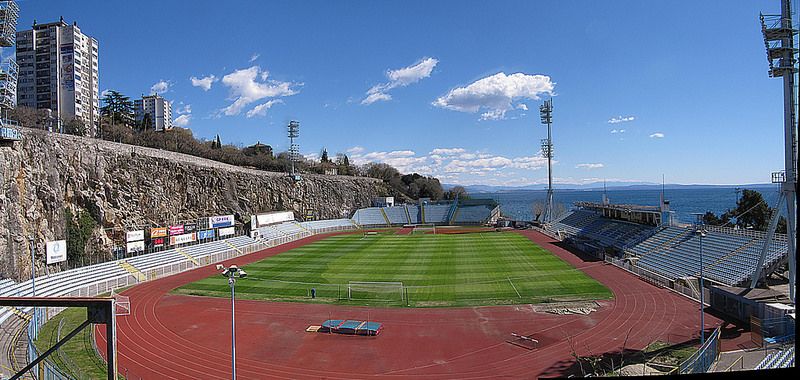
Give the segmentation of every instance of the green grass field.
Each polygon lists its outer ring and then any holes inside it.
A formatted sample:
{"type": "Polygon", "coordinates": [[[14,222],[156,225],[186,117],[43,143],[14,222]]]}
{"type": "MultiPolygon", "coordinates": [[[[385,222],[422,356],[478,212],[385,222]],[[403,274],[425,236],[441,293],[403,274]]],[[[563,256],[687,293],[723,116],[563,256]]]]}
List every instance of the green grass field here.
{"type": "MultiPolygon", "coordinates": [[[[611,298],[610,290],[524,237],[514,233],[491,233],[416,235],[343,235],[331,237],[243,267],[249,276],[236,282],[236,298],[260,300],[339,303],[353,305],[414,306],[418,307],[522,304],[556,301],[611,298]],[[353,287],[348,292],[348,284],[354,281],[377,282],[402,282],[402,287],[398,285],[353,287]],[[310,297],[311,288],[316,289],[316,300],[310,297]]],[[[206,296],[230,297],[230,289],[225,278],[220,275],[207,278],[176,289],[175,293],[206,296]]]]}

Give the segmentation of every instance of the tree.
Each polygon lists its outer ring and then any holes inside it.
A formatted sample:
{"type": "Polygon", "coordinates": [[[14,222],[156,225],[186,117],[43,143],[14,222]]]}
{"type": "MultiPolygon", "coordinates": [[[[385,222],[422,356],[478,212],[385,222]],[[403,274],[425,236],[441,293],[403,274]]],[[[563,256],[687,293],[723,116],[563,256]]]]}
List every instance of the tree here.
{"type": "Polygon", "coordinates": [[[133,124],[133,103],[130,98],[114,90],[111,90],[106,93],[102,99],[103,106],[100,109],[100,115],[109,117],[112,123],[120,123],[129,126],[133,124]]]}
{"type": "Polygon", "coordinates": [[[726,225],[730,220],[730,216],[726,213],[722,213],[721,217],[717,217],[713,212],[707,211],[702,217],[703,223],[709,225],[717,226],[726,225]]]}
{"type": "MultiPolygon", "coordinates": [[[[220,138],[219,134],[217,134],[214,146],[215,149],[220,149],[222,146],[221,142],[221,138],[220,138]]],[[[271,154],[271,147],[270,149],[270,156],[271,154]]]]}
{"type": "Polygon", "coordinates": [[[152,118],[150,113],[145,113],[140,124],[140,131],[144,131],[149,130],[153,128],[152,122],[152,118]]]}
{"type": "Polygon", "coordinates": [[[321,153],[321,157],[320,162],[323,163],[330,163],[330,161],[328,155],[327,149],[323,147],[321,153]]]}
{"type": "Polygon", "coordinates": [[[741,228],[752,228],[761,231],[766,231],[768,227],[770,218],[772,214],[772,210],[764,200],[762,195],[758,191],[752,190],[744,189],[741,198],[738,200],[736,209],[730,210],[723,215],[721,219],[728,218],[736,218],[736,224],[741,228]]]}
{"type": "Polygon", "coordinates": [[[64,133],[79,136],[86,136],[88,131],[89,131],[86,125],[81,121],[77,119],[73,119],[64,124],[64,133]]]}
{"type": "Polygon", "coordinates": [[[455,186],[444,193],[444,199],[453,200],[457,197],[460,199],[469,199],[469,196],[466,190],[463,186],[455,186]]]}

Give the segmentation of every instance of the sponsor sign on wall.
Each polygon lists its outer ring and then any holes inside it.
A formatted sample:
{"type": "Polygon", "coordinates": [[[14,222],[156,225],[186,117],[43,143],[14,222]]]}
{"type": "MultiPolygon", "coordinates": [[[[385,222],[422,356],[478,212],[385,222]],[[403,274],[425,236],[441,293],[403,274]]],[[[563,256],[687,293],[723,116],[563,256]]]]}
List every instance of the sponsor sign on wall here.
{"type": "Polygon", "coordinates": [[[160,248],[164,247],[165,240],[163,237],[159,237],[151,240],[153,249],[154,248],[160,248]]]}
{"type": "Polygon", "coordinates": [[[197,225],[198,224],[192,223],[188,223],[184,224],[184,233],[196,232],[198,230],[197,225]]]}
{"type": "Polygon", "coordinates": [[[179,235],[184,233],[184,226],[182,225],[176,225],[174,226],[170,226],[169,229],[169,235],[172,236],[179,235]]]}
{"type": "Polygon", "coordinates": [[[66,261],[67,257],[66,240],[60,240],[54,241],[46,242],[46,264],[52,264],[61,262],[66,261]]]}
{"type": "Polygon", "coordinates": [[[144,241],[133,241],[127,243],[127,253],[142,252],[145,248],[144,241]]]}
{"type": "Polygon", "coordinates": [[[216,236],[214,230],[201,230],[197,232],[198,236],[198,239],[201,240],[208,239],[212,239],[216,236]]]}
{"type": "Polygon", "coordinates": [[[228,236],[236,234],[235,233],[235,228],[233,227],[229,227],[225,228],[222,228],[218,230],[218,233],[220,237],[228,236]]]}
{"type": "Polygon", "coordinates": [[[168,236],[168,228],[166,227],[160,227],[156,228],[151,228],[150,237],[153,238],[165,237],[168,236]]]}
{"type": "Polygon", "coordinates": [[[183,244],[193,242],[197,240],[197,234],[195,233],[187,233],[189,234],[184,234],[170,237],[170,244],[172,245],[183,244]]]}
{"type": "Polygon", "coordinates": [[[234,224],[234,215],[225,215],[223,216],[215,216],[209,217],[209,226],[212,228],[219,228],[233,226],[234,224]]]}
{"type": "Polygon", "coordinates": [[[291,211],[281,211],[277,212],[274,212],[263,214],[256,215],[251,218],[251,224],[252,228],[261,227],[261,226],[294,220],[294,213],[291,211]]]}
{"type": "Polygon", "coordinates": [[[144,230],[138,230],[134,231],[128,231],[126,235],[126,241],[128,242],[139,241],[144,240],[144,230]]]}

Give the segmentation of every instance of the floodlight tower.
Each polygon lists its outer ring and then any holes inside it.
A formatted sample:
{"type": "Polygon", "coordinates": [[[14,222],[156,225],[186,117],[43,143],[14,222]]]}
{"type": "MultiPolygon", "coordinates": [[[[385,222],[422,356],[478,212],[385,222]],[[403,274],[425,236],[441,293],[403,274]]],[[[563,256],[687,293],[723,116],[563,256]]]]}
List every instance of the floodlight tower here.
{"type": "Polygon", "coordinates": [[[290,141],[290,145],[289,152],[291,164],[291,174],[293,177],[296,175],[295,164],[299,156],[299,145],[294,143],[294,139],[299,137],[299,131],[300,125],[298,121],[291,120],[287,127],[288,135],[290,141]]]}
{"type": "Polygon", "coordinates": [[[776,229],[779,216],[780,205],[785,199],[787,210],[787,222],[789,269],[789,288],[791,301],[795,303],[796,227],[797,204],[796,199],[797,171],[797,121],[795,93],[795,77],[798,72],[796,57],[797,50],[794,46],[794,35],[797,31],[792,22],[791,0],[781,0],[781,15],[770,15],[760,14],[761,25],[769,66],[769,77],[783,77],[784,111],[785,162],[785,170],[772,173],[772,183],[780,184],[781,190],[760,256],[752,277],[750,288],[754,288],[760,279],[768,248],[776,229]]]}
{"type": "Polygon", "coordinates": [[[544,223],[548,223],[552,220],[553,204],[552,170],[552,165],[553,149],[551,129],[552,121],[552,114],[553,108],[552,98],[545,101],[543,105],[540,106],[540,113],[541,123],[547,125],[547,139],[542,139],[541,142],[542,157],[547,158],[548,168],[548,180],[547,201],[546,208],[544,212],[542,220],[544,223]]]}
{"type": "Polygon", "coordinates": [[[232,355],[232,379],[236,380],[236,346],[235,339],[236,335],[235,322],[235,286],[236,278],[246,278],[247,274],[243,269],[239,268],[235,265],[231,265],[228,269],[221,264],[217,264],[216,269],[221,272],[222,276],[228,278],[228,282],[231,289],[231,317],[232,321],[231,326],[232,337],[231,335],[232,355]]]}

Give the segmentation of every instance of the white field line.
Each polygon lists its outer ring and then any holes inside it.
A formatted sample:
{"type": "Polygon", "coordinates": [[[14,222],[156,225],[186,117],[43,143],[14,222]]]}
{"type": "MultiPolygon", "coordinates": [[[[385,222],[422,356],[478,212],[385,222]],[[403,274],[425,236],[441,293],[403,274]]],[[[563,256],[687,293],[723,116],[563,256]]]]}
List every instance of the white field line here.
{"type": "Polygon", "coordinates": [[[514,290],[520,299],[521,298],[522,298],[520,294],[511,280],[510,277],[507,277],[508,280],[514,290]]]}

